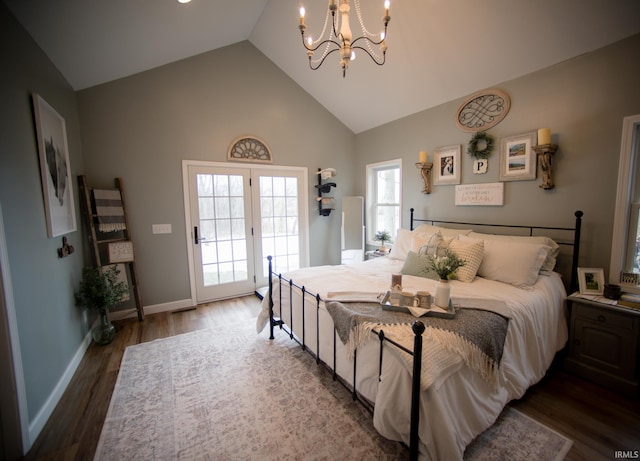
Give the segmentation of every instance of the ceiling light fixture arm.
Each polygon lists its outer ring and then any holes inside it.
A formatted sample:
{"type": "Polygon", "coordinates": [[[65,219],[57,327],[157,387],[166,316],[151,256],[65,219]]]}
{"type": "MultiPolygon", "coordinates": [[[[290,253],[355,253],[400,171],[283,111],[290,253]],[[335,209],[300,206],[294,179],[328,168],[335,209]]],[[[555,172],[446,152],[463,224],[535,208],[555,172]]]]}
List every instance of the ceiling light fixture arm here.
{"type": "Polygon", "coordinates": [[[331,15],[332,34],[336,39],[330,38],[315,42],[310,38],[305,37],[306,26],[305,21],[305,11],[304,7],[300,9],[300,22],[299,27],[303,45],[307,52],[310,68],[315,71],[323,64],[329,54],[340,50],[340,63],[344,78],[350,61],[355,58],[354,49],[362,49],[377,65],[382,66],[386,61],[386,53],[387,47],[385,42],[389,20],[389,0],[385,1],[385,13],[382,19],[384,28],[379,40],[373,39],[374,35],[366,30],[361,15],[359,1],[355,0],[357,17],[360,23],[363,35],[353,39],[349,23],[349,17],[350,9],[349,0],[339,0],[339,8],[335,0],[330,0],[329,9],[323,30],[323,35],[326,30],[328,16],[331,15]],[[315,66],[312,60],[314,52],[325,45],[325,51],[315,66]],[[379,46],[382,53],[381,59],[372,49],[372,45],[379,46]],[[339,9],[340,15],[340,25],[338,33],[338,20],[336,13],[339,9]],[[366,47],[360,45],[354,46],[359,41],[366,43],[366,47]],[[329,50],[332,45],[336,47],[329,50]]]}

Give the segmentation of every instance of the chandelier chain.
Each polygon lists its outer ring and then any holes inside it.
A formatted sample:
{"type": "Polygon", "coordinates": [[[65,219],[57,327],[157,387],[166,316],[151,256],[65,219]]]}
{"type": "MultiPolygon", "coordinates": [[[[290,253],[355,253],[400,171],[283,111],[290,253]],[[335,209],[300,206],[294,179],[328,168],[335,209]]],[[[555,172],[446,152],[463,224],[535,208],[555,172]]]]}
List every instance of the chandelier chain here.
{"type": "Polygon", "coordinates": [[[370,32],[365,26],[361,12],[360,5],[360,0],[354,0],[354,4],[356,11],[356,13],[367,48],[371,55],[377,60],[382,58],[376,53],[377,52],[373,49],[371,39],[375,39],[376,35],[370,32]]]}
{"type": "MultiPolygon", "coordinates": [[[[329,27],[329,40],[326,44],[322,53],[320,57],[311,61],[315,65],[319,64],[325,59],[329,52],[332,42],[334,38],[334,29],[333,25],[329,27]]],[[[330,22],[333,23],[330,19],[331,14],[330,10],[327,10],[327,15],[326,13],[324,25],[321,33],[318,37],[318,39],[313,41],[312,44],[313,47],[320,43],[325,35],[325,33],[330,22]]]]}

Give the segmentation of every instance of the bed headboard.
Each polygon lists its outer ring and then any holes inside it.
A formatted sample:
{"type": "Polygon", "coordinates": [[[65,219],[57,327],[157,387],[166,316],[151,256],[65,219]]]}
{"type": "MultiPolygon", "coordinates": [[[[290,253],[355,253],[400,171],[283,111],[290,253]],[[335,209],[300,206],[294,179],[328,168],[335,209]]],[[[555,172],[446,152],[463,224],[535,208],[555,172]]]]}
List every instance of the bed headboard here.
{"type": "Polygon", "coordinates": [[[577,269],[579,258],[581,231],[581,224],[583,212],[579,210],[574,213],[575,219],[573,227],[528,226],[492,223],[482,223],[419,218],[414,217],[414,208],[410,208],[410,229],[412,230],[421,224],[427,224],[449,228],[470,229],[481,233],[492,234],[528,236],[543,236],[551,238],[558,243],[561,249],[558,258],[555,270],[563,275],[568,293],[572,293],[578,289],[577,269]]]}

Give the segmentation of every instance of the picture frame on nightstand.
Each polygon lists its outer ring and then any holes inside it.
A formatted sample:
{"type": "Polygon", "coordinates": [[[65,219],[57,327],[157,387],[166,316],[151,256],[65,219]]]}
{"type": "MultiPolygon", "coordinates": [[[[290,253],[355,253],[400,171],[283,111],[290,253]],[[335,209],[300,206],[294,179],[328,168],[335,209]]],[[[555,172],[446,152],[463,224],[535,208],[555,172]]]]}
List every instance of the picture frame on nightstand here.
{"type": "Polygon", "coordinates": [[[604,270],[601,268],[586,268],[578,267],[577,270],[578,274],[579,290],[580,294],[593,295],[597,295],[602,296],[604,291],[604,286],[605,282],[604,277],[604,270]]]}

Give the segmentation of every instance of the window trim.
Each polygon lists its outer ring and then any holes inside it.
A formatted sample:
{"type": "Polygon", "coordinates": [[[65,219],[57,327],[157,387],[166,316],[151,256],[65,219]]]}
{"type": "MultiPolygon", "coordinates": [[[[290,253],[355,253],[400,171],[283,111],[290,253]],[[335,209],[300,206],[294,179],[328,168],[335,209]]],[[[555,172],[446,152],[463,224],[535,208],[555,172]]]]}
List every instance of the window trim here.
{"type": "MultiPolygon", "coordinates": [[[[400,213],[400,218],[399,227],[402,222],[402,158],[395,159],[372,163],[366,165],[366,211],[365,215],[366,231],[366,245],[375,245],[378,243],[373,240],[374,233],[372,220],[375,215],[374,209],[375,205],[375,194],[373,176],[377,171],[386,167],[392,167],[397,166],[399,170],[399,183],[400,181],[398,206],[400,213]]],[[[392,233],[392,238],[395,238],[396,229],[388,231],[392,233]]]]}
{"type": "MultiPolygon", "coordinates": [[[[630,209],[632,205],[633,182],[635,178],[636,167],[640,167],[640,152],[638,148],[640,133],[640,115],[625,117],[623,123],[619,163],[615,213],[614,217],[609,278],[610,283],[620,283],[620,273],[625,270],[624,265],[627,253],[627,244],[629,236],[629,227],[631,223],[630,209]]],[[[625,291],[640,293],[640,286],[625,286],[625,291]]]]}

